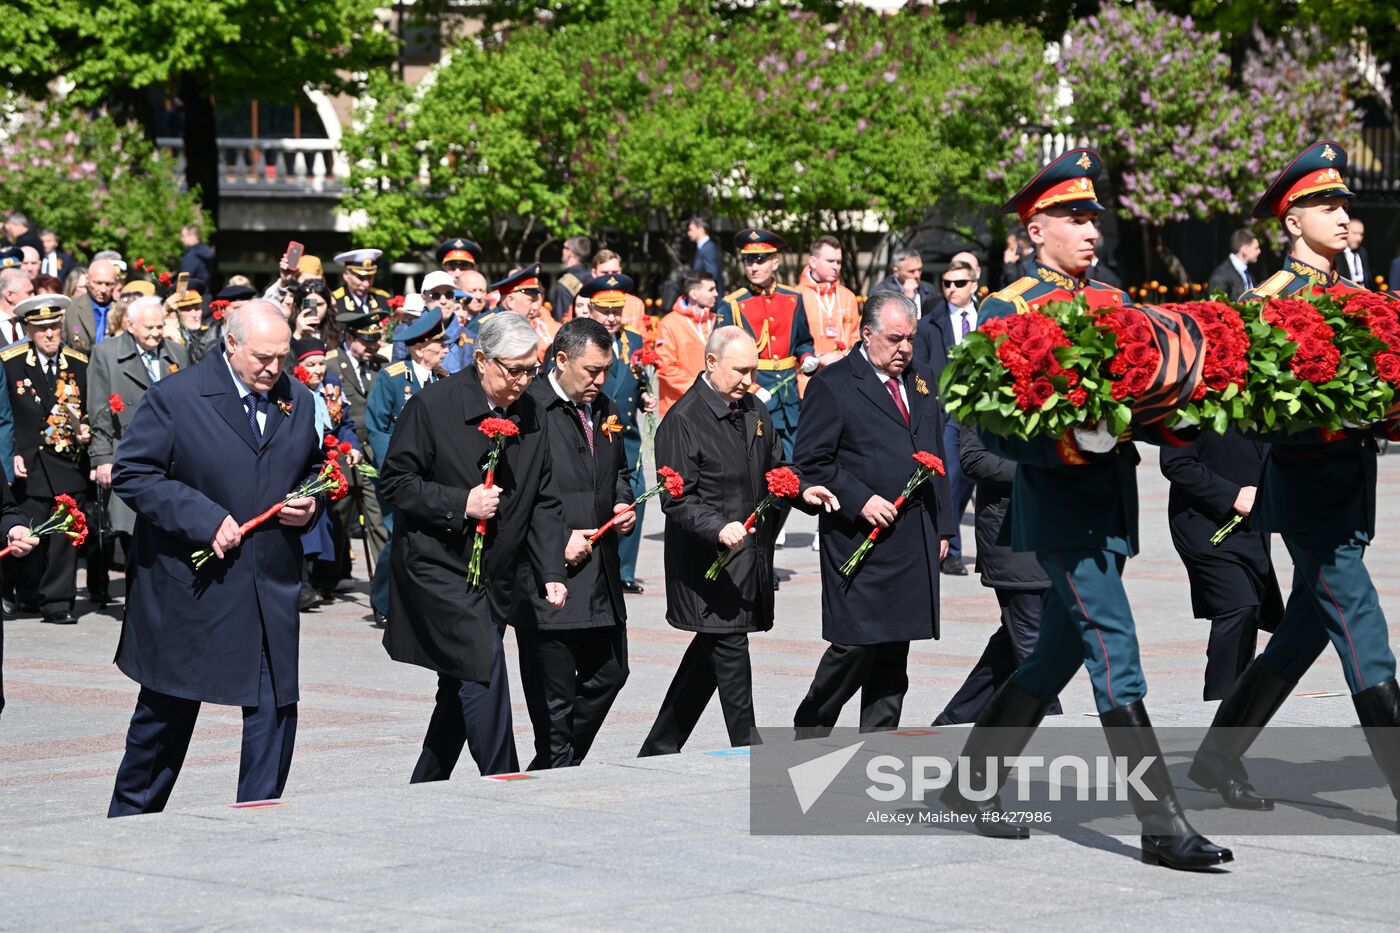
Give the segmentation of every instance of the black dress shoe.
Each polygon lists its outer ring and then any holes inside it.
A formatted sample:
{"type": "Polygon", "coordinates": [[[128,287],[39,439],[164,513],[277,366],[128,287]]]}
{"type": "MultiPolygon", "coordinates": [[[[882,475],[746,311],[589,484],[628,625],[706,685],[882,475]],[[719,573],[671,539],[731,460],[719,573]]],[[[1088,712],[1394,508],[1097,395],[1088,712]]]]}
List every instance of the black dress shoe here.
{"type": "Polygon", "coordinates": [[[89,602],[98,607],[105,607],[111,604],[113,601],[108,591],[103,590],[101,591],[89,591],[89,602]]]}
{"type": "Polygon", "coordinates": [[[953,576],[966,576],[968,573],[960,558],[949,556],[943,559],[940,564],[940,570],[942,574],[953,576]]]}
{"type": "Polygon", "coordinates": [[[68,609],[53,613],[45,612],[42,616],[42,622],[50,624],[67,625],[77,624],[77,620],[68,609]]]}
{"type": "Polygon", "coordinates": [[[376,611],[373,614],[373,618],[372,627],[379,629],[385,629],[385,617],[376,611]]]}
{"type": "Polygon", "coordinates": [[[322,604],[322,600],[318,594],[309,586],[303,585],[300,590],[298,607],[300,612],[306,612],[322,604]]]}
{"type": "Polygon", "coordinates": [[[644,593],[644,588],[634,581],[621,581],[621,587],[624,593],[635,595],[639,595],[644,593]]]}

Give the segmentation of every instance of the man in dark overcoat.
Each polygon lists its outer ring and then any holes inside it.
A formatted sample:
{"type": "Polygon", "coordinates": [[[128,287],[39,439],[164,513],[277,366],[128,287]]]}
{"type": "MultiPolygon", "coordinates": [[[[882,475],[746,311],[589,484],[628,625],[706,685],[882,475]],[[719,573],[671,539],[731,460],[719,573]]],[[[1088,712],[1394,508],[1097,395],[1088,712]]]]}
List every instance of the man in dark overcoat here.
{"type": "Polygon", "coordinates": [[[520,568],[512,617],[520,650],[521,682],[534,728],[535,756],[528,770],[573,766],[582,761],[628,675],[625,608],[618,549],[619,537],[634,533],[636,512],[626,510],[634,495],[623,439],[623,425],[614,402],[600,388],[610,375],[613,349],[612,336],[600,322],[581,317],[562,325],[553,342],[551,371],[533,382],[528,392],[541,408],[550,450],[551,473],[569,535],[563,554],[570,599],[563,608],[555,608],[537,595],[541,589],[536,569],[526,563],[520,568]],[[595,545],[588,537],[618,513],[626,513],[595,545]]]}
{"type": "Polygon", "coordinates": [[[278,516],[244,535],[239,527],[314,476],[322,464],[322,443],[315,426],[315,405],[308,389],[282,372],[291,334],[279,307],[263,301],[252,301],[228,316],[223,352],[208,354],[194,367],[160,380],[148,390],[117,450],[111,487],[137,514],[128,574],[129,596],[115,663],[141,686],[108,816],[162,811],[174,786],[202,702],[244,707],[238,801],[279,798],[288,776],[297,722],[301,532],[318,510],[316,498],[291,499],[278,516]],[[210,547],[215,555],[200,569],[193,568],[192,553],[210,547]]]}
{"type": "MultiPolygon", "coordinates": [[[[771,562],[774,536],[772,516],[748,530],[744,522],[767,493],[765,473],[782,465],[782,441],[769,410],[750,393],[760,363],[755,339],[736,326],[716,328],[706,343],[706,371],[668,412],[656,434],[656,464],[676,470],[685,481],[682,497],[661,496],[667,519],[665,534],[666,614],[670,626],[694,633],[639,756],[679,753],[713,695],[718,692],[731,746],[748,746],[754,721],[748,634],[772,628],[774,609],[771,562]],[[706,572],[722,548],[733,552],[715,580],[706,580],[706,572]]],[[[806,504],[835,508],[834,496],[822,487],[804,490],[806,504]]]]}
{"type": "MultiPolygon", "coordinates": [[[[976,481],[975,520],[976,568],[983,586],[994,589],[1000,612],[1000,623],[968,677],[931,725],[940,726],[973,722],[1034,647],[1049,579],[1032,553],[1017,552],[1001,541],[1004,527],[1009,539],[1008,514],[1017,464],[988,450],[973,427],[961,427],[959,455],[964,474],[976,481]]],[[[1063,711],[1057,698],[1047,713],[1056,716],[1063,711]]]]}
{"type": "Polygon", "coordinates": [[[1283,604],[1271,558],[1269,534],[1251,530],[1247,525],[1269,445],[1230,431],[1223,435],[1205,431],[1192,445],[1162,448],[1159,467],[1170,483],[1168,517],[1173,543],[1188,572],[1194,617],[1211,620],[1202,699],[1208,701],[1220,700],[1254,657],[1258,630],[1272,631],[1283,614],[1283,604]],[[1211,537],[1237,515],[1245,520],[1217,546],[1211,545],[1211,537]]]}
{"type": "Polygon", "coordinates": [[[834,726],[845,702],[861,691],[861,729],[897,728],[908,683],[907,662],[910,640],[938,637],[939,567],[955,527],[946,475],[936,475],[922,483],[898,511],[893,504],[918,465],[913,454],[922,451],[943,459],[943,422],[931,375],[912,365],[917,318],[913,303],[898,292],[873,294],[862,309],[861,342],[846,357],[820,371],[808,385],[795,448],[795,463],[807,481],[829,487],[843,505],[842,511],[820,516],[823,638],[830,643],[793,721],[801,734],[821,733],[834,726]],[[840,569],[875,527],[883,529],[875,544],[849,578],[840,569]]]}
{"type": "Polygon", "coordinates": [[[472,366],[416,392],[400,413],[381,471],[381,492],[395,514],[390,609],[383,643],[391,658],[438,672],[435,706],[411,783],[449,779],[465,742],[483,775],[518,771],[502,633],[508,618],[518,562],[529,556],[540,587],[536,594],[551,607],[563,608],[566,595],[564,556],[566,536],[560,502],[554,490],[542,409],[526,391],[538,368],[538,346],[534,330],[522,315],[500,313],[482,324],[472,366]],[[502,418],[514,423],[519,433],[505,439],[491,489],[485,485],[485,461],[494,442],[479,430],[487,418],[502,418]],[[479,519],[487,520],[479,587],[467,579],[479,519]]]}

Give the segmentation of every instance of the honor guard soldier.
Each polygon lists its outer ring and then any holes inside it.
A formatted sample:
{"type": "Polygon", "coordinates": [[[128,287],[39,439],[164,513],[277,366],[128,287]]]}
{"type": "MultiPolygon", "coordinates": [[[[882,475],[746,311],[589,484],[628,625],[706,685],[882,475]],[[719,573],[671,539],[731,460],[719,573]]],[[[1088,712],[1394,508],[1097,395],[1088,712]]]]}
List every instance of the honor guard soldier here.
{"type": "MultiPolygon", "coordinates": [[[[401,324],[395,332],[394,340],[407,346],[408,357],[384,367],[375,379],[366,404],[365,416],[370,449],[375,468],[382,469],[396,421],[408,400],[425,386],[448,376],[441,364],[446,355],[442,312],[435,308],[401,324]]],[[[390,559],[390,541],[386,540],[380,552],[371,584],[371,603],[376,614],[387,615],[389,607],[390,559]]],[[[386,508],[383,513],[385,526],[391,536],[393,532],[393,515],[386,508]]]]}
{"type": "Polygon", "coordinates": [[[372,287],[377,271],[377,262],[383,255],[382,250],[366,248],[348,251],[335,255],[334,261],[343,265],[343,284],[332,293],[333,306],[336,313],[371,312],[381,312],[387,317],[389,310],[387,302],[390,296],[387,291],[372,287]]]}
{"type": "Polygon", "coordinates": [[[540,279],[540,263],[533,263],[513,272],[504,279],[492,284],[489,289],[499,295],[499,302],[495,311],[485,313],[478,318],[478,328],[495,313],[514,312],[524,317],[536,333],[540,360],[544,360],[546,354],[560,325],[544,310],[542,285],[540,279]]]}
{"type": "MultiPolygon", "coordinates": [[[[350,417],[353,421],[361,449],[370,463],[377,463],[384,451],[375,452],[370,443],[365,414],[367,401],[384,359],[378,353],[383,337],[383,324],[388,312],[368,312],[353,311],[336,314],[335,324],[342,337],[339,346],[331,348],[326,355],[327,373],[338,376],[350,417]]],[[[388,541],[388,533],[378,495],[378,481],[366,479],[358,470],[346,471],[351,493],[334,504],[341,529],[360,528],[363,536],[367,575],[376,569],[370,562],[370,555],[381,553],[388,541]]],[[[340,571],[342,577],[350,575],[349,548],[338,551],[346,556],[340,571]]],[[[383,611],[374,607],[375,625],[383,626],[383,611]]]]}
{"type": "MultiPolygon", "coordinates": [[[[601,392],[613,400],[622,429],[621,438],[635,497],[645,490],[647,482],[642,470],[642,438],[641,425],[643,413],[655,410],[653,398],[644,392],[630,357],[643,348],[644,340],[640,333],[623,325],[622,321],[629,297],[635,297],[634,281],[626,274],[616,273],[597,277],[584,284],[578,296],[588,300],[588,316],[602,324],[611,336],[613,353],[608,375],[601,392]]],[[[641,594],[644,590],[636,581],[636,566],[641,533],[620,537],[618,544],[622,589],[629,594],[641,594]]],[[[636,508],[636,522],[640,529],[645,507],[645,502],[636,508]]]]}
{"type": "Polygon", "coordinates": [[[813,340],[800,290],[777,283],[776,274],[785,241],[769,231],[744,227],[735,236],[734,242],[748,281],[747,285],[725,296],[718,307],[717,326],[737,325],[744,328],[755,338],[759,351],[756,393],[769,409],[782,441],[784,460],[791,460],[801,403],[795,379],[786,379],[798,370],[809,373],[817,369],[813,340]]]}
{"type": "MultiPolygon", "coordinates": [[[[14,490],[23,512],[35,526],[52,515],[55,496],[69,495],[85,510],[90,466],[86,448],[90,440],[85,397],[88,356],[62,345],[64,315],[72,301],[59,294],[41,294],[20,302],[14,309],[30,340],[13,346],[1,353],[14,419],[14,490]]],[[[38,608],[45,623],[73,624],[78,551],[63,534],[43,538],[32,559],[24,563],[16,587],[19,605],[38,608]]]]}
{"type": "MultiPolygon", "coordinates": [[[[1003,759],[1019,755],[1053,702],[1082,666],[1088,668],[1099,713],[1113,754],[1141,772],[1147,796],[1129,787],[1132,806],[1142,824],[1143,858],[1177,869],[1200,869],[1230,861],[1233,854],[1198,835],[1184,817],[1142,700],[1146,692],[1134,622],[1121,576],[1125,561],[1138,550],[1136,466],[1140,458],[1132,443],[1123,443],[1100,425],[1078,428],[1060,438],[1040,437],[1023,441],[982,433],[988,450],[1017,462],[1010,503],[1010,537],[1013,550],[1033,551],[1050,580],[1034,649],[978,717],[963,752],[974,771],[970,787],[999,789],[1007,774],[1003,759]]],[[[981,320],[985,321],[1083,295],[1092,308],[1126,304],[1128,296],[1108,286],[1086,280],[1085,273],[1093,260],[1102,210],[1093,185],[1101,170],[1101,158],[1090,149],[1073,149],[1051,163],[1002,208],[1017,213],[1038,250],[1033,272],[985,301],[981,320]]],[[[953,810],[978,816],[977,829],[987,835],[1025,837],[1026,827],[1000,820],[1000,800],[971,801],[951,782],[941,797],[953,810]]]]}
{"type": "MultiPolygon", "coordinates": [[[[1294,563],[1293,584],[1282,618],[1268,644],[1225,696],[1189,773],[1194,782],[1219,792],[1227,805],[1243,809],[1272,810],[1272,800],[1254,793],[1241,757],[1330,641],[1340,657],[1342,670],[1371,750],[1393,792],[1400,798],[1400,693],[1382,605],[1362,558],[1376,531],[1377,446],[1372,428],[1335,432],[1316,430],[1262,438],[1271,442],[1250,519],[1253,531],[1280,534],[1294,563]]],[[[1341,297],[1365,291],[1337,274],[1333,260],[1347,247],[1349,190],[1344,181],[1348,155],[1338,143],[1326,141],[1309,146],[1283,170],[1255,209],[1253,217],[1275,217],[1291,242],[1284,269],[1240,297],[1245,301],[1324,294],[1341,297]]]]}

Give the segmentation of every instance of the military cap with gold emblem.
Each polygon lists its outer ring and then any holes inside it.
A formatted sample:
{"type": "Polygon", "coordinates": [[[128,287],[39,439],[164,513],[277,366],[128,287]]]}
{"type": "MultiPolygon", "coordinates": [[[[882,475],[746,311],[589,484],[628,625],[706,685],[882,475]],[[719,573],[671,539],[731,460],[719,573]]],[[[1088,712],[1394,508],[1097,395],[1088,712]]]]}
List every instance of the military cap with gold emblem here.
{"type": "Polygon", "coordinates": [[[634,281],[628,276],[621,273],[609,273],[595,277],[584,284],[581,288],[578,297],[589,299],[592,303],[605,308],[619,308],[624,306],[628,297],[634,294],[634,281]]]}
{"type": "Polygon", "coordinates": [[[17,246],[8,246],[4,247],[0,247],[0,270],[11,268],[17,268],[21,265],[23,258],[23,253],[21,248],[17,246]]]}
{"type": "Polygon", "coordinates": [[[364,278],[373,277],[377,271],[377,262],[383,255],[383,250],[368,248],[363,248],[340,253],[334,256],[334,261],[340,264],[348,271],[364,278]]]}
{"type": "Polygon", "coordinates": [[[335,320],[347,333],[363,341],[370,342],[383,339],[383,323],[387,317],[387,312],[380,310],[371,311],[353,311],[341,312],[336,315],[335,320]]]}
{"type": "Polygon", "coordinates": [[[482,250],[478,244],[469,239],[459,237],[446,240],[437,248],[435,255],[439,267],[447,268],[448,263],[462,263],[473,266],[479,265],[481,261],[482,250]]]}
{"type": "Polygon", "coordinates": [[[13,313],[23,324],[40,326],[63,321],[64,313],[71,305],[71,299],[63,295],[49,293],[36,295],[21,302],[14,307],[13,313]]]}
{"type": "Polygon", "coordinates": [[[423,312],[415,318],[406,321],[394,330],[393,340],[408,345],[427,340],[441,340],[445,333],[442,310],[435,308],[423,312]]]}
{"type": "Polygon", "coordinates": [[[1344,179],[1347,163],[1347,153],[1337,142],[1323,141],[1314,144],[1302,151],[1278,176],[1253,211],[1253,218],[1277,217],[1281,219],[1288,210],[1302,199],[1312,197],[1330,197],[1351,198],[1355,194],[1347,188],[1344,179]]]}
{"type": "Polygon", "coordinates": [[[1086,148],[1077,148],[1068,151],[1048,164],[1001,208],[1001,213],[1016,213],[1024,225],[1035,214],[1052,207],[1061,207],[1069,210],[1102,212],[1106,209],[1098,200],[1094,185],[1102,169],[1102,160],[1097,152],[1086,148]]]}
{"type": "Polygon", "coordinates": [[[497,292],[501,298],[518,291],[525,292],[542,293],[542,287],[540,281],[540,263],[533,263],[521,269],[504,279],[489,286],[489,290],[497,292]]]}
{"type": "Polygon", "coordinates": [[[734,245],[737,252],[742,255],[765,255],[775,253],[785,249],[787,245],[783,239],[772,232],[758,228],[743,228],[736,233],[734,239],[734,245]]]}

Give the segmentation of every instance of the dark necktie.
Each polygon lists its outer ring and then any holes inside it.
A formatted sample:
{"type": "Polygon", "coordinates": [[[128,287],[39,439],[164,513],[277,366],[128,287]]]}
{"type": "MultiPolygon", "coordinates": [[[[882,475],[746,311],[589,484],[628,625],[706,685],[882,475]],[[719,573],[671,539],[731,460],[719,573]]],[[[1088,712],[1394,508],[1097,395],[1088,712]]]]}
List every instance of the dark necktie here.
{"type": "Polygon", "coordinates": [[[1244,284],[1245,290],[1251,290],[1254,286],[1251,277],[1246,267],[1241,273],[1244,284]]]}
{"type": "Polygon", "coordinates": [[[263,402],[261,395],[250,394],[244,397],[244,403],[247,411],[250,428],[255,441],[261,445],[262,433],[257,417],[263,402]]]}
{"type": "Polygon", "coordinates": [[[963,307],[960,312],[961,338],[966,338],[971,328],[970,315],[969,309],[963,307]]]}
{"type": "Polygon", "coordinates": [[[886,382],[887,387],[890,392],[895,405],[907,426],[910,424],[910,415],[901,395],[899,381],[893,377],[889,377],[886,382]]]}
{"type": "Polygon", "coordinates": [[[593,426],[586,406],[576,404],[575,407],[586,437],[590,453],[595,453],[595,444],[593,426]]]}
{"type": "Polygon", "coordinates": [[[9,342],[13,343],[18,342],[22,339],[22,327],[17,317],[12,317],[7,320],[9,328],[9,342]]]}
{"type": "Polygon", "coordinates": [[[58,369],[56,360],[50,358],[46,365],[46,373],[48,381],[51,386],[56,384],[58,369]]]}

